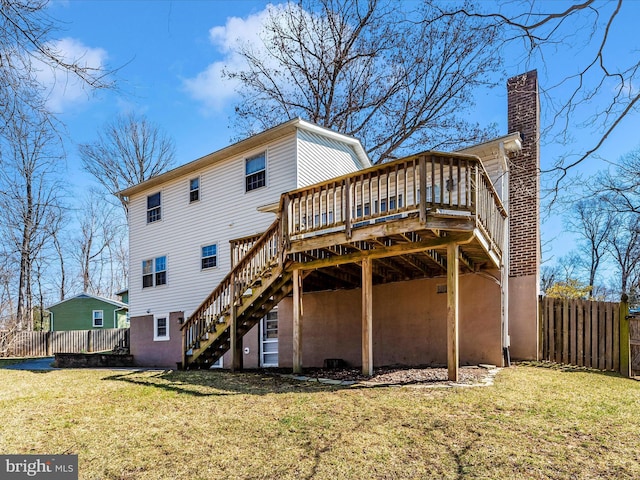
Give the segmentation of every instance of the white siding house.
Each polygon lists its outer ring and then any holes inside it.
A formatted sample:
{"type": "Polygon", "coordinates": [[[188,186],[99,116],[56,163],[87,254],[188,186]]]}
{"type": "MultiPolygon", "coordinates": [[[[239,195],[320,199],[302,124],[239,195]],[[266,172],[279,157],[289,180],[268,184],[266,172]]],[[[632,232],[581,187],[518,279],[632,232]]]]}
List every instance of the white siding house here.
{"type": "Polygon", "coordinates": [[[171,312],[182,311],[187,316],[202,302],[230,270],[230,240],[263,232],[276,218],[268,207],[277,204],[282,193],[370,166],[370,162],[358,141],[299,119],[295,119],[120,192],[121,196],[127,198],[129,207],[130,263],[129,305],[131,318],[147,315],[167,315],[171,312]]]}
{"type": "MultiPolygon", "coordinates": [[[[449,378],[456,381],[458,364],[507,364],[512,345],[515,359],[535,359],[538,351],[537,280],[539,273],[538,181],[538,120],[537,83],[526,90],[508,83],[510,134],[452,153],[425,151],[373,167],[359,141],[296,118],[120,192],[129,205],[130,246],[129,303],[131,318],[131,352],[140,366],[207,368],[222,364],[233,369],[275,366],[294,369],[327,365],[360,365],[369,376],[374,365],[449,365],[449,378]]],[[[524,76],[535,84],[535,72],[524,76]]]]}

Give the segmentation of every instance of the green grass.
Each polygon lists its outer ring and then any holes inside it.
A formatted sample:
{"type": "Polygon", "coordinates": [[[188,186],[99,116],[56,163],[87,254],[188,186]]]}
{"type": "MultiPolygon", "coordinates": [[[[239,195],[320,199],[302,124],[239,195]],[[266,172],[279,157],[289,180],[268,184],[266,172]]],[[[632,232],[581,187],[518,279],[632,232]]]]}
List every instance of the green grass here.
{"type": "Polygon", "coordinates": [[[492,387],[445,389],[409,387],[339,388],[263,375],[216,372],[143,372],[92,370],[67,370],[35,372],[0,370],[0,408],[3,420],[0,429],[0,452],[18,454],[79,454],[80,479],[259,479],[370,479],[480,478],[485,479],[552,479],[640,478],[640,383],[604,373],[519,366],[501,372],[492,387]]]}

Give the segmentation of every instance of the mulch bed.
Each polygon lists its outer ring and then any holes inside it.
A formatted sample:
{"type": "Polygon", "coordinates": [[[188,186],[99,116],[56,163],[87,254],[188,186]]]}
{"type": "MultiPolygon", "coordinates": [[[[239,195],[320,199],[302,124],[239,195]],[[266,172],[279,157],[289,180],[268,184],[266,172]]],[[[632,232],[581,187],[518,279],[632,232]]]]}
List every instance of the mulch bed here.
{"type": "MultiPolygon", "coordinates": [[[[324,378],[336,380],[373,383],[392,385],[398,385],[426,383],[430,384],[441,383],[449,383],[447,368],[441,368],[423,367],[419,368],[399,367],[380,367],[374,369],[374,374],[371,378],[363,375],[360,368],[346,368],[330,369],[310,368],[304,369],[302,376],[313,378],[324,378]]],[[[475,366],[464,366],[459,369],[459,383],[468,384],[479,383],[488,376],[488,369],[475,366]]]]}

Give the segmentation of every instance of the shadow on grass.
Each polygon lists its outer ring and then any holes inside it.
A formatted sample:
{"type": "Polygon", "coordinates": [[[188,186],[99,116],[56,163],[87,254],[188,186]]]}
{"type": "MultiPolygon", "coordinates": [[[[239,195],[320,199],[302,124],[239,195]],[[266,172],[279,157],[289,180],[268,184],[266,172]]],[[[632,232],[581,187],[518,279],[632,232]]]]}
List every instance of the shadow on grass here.
{"type": "Polygon", "coordinates": [[[600,375],[615,378],[626,378],[618,372],[609,370],[600,370],[589,367],[558,363],[549,361],[523,361],[521,362],[517,362],[517,365],[554,370],[569,373],[587,373],[600,375]]]}
{"type": "Polygon", "coordinates": [[[300,381],[285,377],[273,372],[258,371],[232,372],[221,370],[182,371],[165,370],[164,371],[137,370],[116,373],[102,380],[124,382],[140,386],[156,388],[166,391],[182,394],[202,397],[211,396],[246,395],[261,395],[304,392],[319,392],[336,391],[347,387],[336,385],[330,385],[313,382],[300,381]]]}

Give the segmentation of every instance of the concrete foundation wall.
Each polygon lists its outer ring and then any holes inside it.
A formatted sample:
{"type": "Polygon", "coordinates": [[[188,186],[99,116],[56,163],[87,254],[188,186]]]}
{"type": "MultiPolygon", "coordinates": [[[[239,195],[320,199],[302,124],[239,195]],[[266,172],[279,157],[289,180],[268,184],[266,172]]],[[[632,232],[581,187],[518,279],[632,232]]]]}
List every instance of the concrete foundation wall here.
{"type": "Polygon", "coordinates": [[[509,278],[509,314],[510,338],[511,344],[510,348],[511,358],[515,360],[536,360],[538,349],[538,310],[537,279],[535,275],[513,277],[509,278]]]}
{"type": "MultiPolygon", "coordinates": [[[[376,286],[373,293],[373,344],[374,366],[391,365],[445,365],[447,360],[446,295],[436,293],[438,285],[446,284],[446,278],[438,278],[376,286]]],[[[339,358],[354,366],[361,366],[361,289],[312,293],[303,295],[303,367],[321,367],[326,358],[339,358]]],[[[490,279],[477,275],[460,276],[460,361],[461,365],[484,363],[502,365],[500,298],[499,286],[490,279]]],[[[279,360],[282,367],[292,367],[292,297],[287,297],[279,304],[279,360]]]]}
{"type": "Polygon", "coordinates": [[[154,316],[150,315],[140,316],[131,318],[130,327],[130,353],[133,355],[136,366],[155,367],[176,368],[178,362],[182,362],[182,337],[180,329],[181,324],[179,320],[184,318],[184,312],[171,312],[169,315],[169,340],[159,341],[154,341],[154,316]]]}
{"type": "MultiPolygon", "coordinates": [[[[375,286],[373,292],[373,344],[374,366],[395,365],[447,365],[446,293],[437,293],[438,286],[446,285],[446,278],[437,278],[375,286]]],[[[361,366],[361,289],[309,293],[303,295],[303,367],[322,367],[326,358],[340,358],[352,366],[361,366]]],[[[460,365],[484,363],[502,365],[502,331],[500,309],[500,289],[496,282],[485,276],[468,274],[460,277],[459,321],[460,365]]],[[[170,313],[170,341],[153,342],[153,315],[131,318],[131,350],[137,365],[176,368],[176,363],[181,361],[181,336],[179,319],[182,312],[170,313]]],[[[293,336],[292,297],[286,297],[278,306],[279,366],[292,367],[292,340],[293,336]]],[[[243,347],[250,349],[243,356],[243,368],[256,368],[260,366],[260,330],[257,324],[243,339],[243,347]]],[[[223,358],[223,368],[231,368],[231,357],[228,351],[223,358]]]]}

